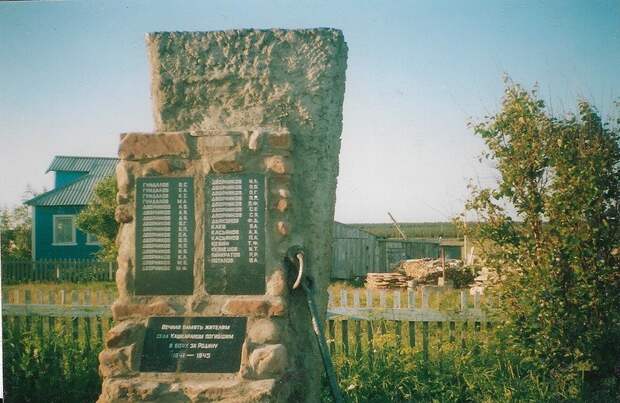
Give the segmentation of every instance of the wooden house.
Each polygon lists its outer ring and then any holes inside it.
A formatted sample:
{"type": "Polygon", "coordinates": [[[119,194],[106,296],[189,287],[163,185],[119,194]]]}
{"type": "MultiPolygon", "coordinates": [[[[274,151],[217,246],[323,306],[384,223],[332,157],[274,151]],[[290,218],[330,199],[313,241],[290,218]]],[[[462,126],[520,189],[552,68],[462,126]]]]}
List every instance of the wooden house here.
{"type": "Polygon", "coordinates": [[[65,156],[55,156],[46,173],[54,172],[54,188],[27,201],[32,213],[32,260],[51,259],[92,259],[100,247],[95,237],[78,229],[76,225],[76,216],[85,206],[92,197],[96,184],[105,178],[114,174],[117,158],[65,156]]]}

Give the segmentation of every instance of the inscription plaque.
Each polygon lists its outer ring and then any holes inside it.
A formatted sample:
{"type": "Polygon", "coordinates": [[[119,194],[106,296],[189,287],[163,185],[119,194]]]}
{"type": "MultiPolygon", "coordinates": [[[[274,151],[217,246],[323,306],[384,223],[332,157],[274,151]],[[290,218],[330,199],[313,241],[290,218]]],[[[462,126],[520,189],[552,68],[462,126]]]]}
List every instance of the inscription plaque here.
{"type": "Polygon", "coordinates": [[[211,175],[206,178],[205,195],[206,206],[205,233],[205,283],[208,294],[247,295],[265,294],[265,176],[261,174],[226,174],[224,175],[211,175]]]}
{"type": "Polygon", "coordinates": [[[138,178],[136,184],[136,251],[135,294],[140,295],[188,295],[193,293],[194,208],[193,180],[189,178],[138,178]]]}
{"type": "Polygon", "coordinates": [[[185,372],[218,373],[234,373],[240,370],[241,351],[245,336],[247,318],[243,317],[151,317],[148,321],[144,342],[140,367],[140,372],[185,372]]]}

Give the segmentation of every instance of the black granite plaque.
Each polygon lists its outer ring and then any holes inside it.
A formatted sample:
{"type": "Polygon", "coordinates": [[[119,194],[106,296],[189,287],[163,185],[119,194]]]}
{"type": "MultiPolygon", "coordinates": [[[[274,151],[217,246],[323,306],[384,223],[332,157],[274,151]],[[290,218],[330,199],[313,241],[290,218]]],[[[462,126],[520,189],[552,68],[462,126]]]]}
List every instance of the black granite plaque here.
{"type": "Polygon", "coordinates": [[[138,178],[136,186],[136,250],[135,295],[188,295],[193,293],[194,206],[193,180],[189,178],[138,178]]]}
{"type": "Polygon", "coordinates": [[[265,293],[265,210],[266,206],[265,185],[265,176],[261,174],[225,174],[223,175],[211,175],[206,178],[205,198],[206,202],[205,235],[205,283],[208,294],[241,295],[256,295],[265,293]]]}
{"type": "Polygon", "coordinates": [[[206,373],[231,373],[238,372],[240,368],[241,351],[245,336],[247,318],[243,317],[150,317],[148,322],[144,341],[140,366],[140,372],[183,372],[206,373]]]}

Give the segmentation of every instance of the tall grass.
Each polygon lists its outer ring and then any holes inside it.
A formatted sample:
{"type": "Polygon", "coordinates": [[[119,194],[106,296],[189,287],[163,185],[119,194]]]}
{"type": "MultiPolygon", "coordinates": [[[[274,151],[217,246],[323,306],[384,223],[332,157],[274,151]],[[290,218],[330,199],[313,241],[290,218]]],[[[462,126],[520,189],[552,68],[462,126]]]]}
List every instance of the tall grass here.
{"type": "Polygon", "coordinates": [[[4,397],[6,402],[22,403],[57,402],[61,403],[80,402],[95,402],[100,392],[101,379],[98,374],[98,352],[102,350],[101,342],[91,340],[90,344],[72,336],[70,327],[57,326],[53,332],[40,334],[3,319],[3,341],[4,397]]]}
{"type": "MultiPolygon", "coordinates": [[[[375,403],[392,402],[609,402],[618,401],[618,381],[605,385],[595,391],[585,390],[582,380],[557,377],[541,368],[537,364],[513,351],[506,351],[496,339],[485,342],[480,340],[470,339],[463,345],[461,341],[445,342],[426,361],[421,351],[406,347],[398,348],[394,335],[387,334],[376,336],[372,351],[367,349],[358,354],[345,355],[341,352],[335,354],[334,361],[340,384],[347,401],[375,403]]],[[[325,387],[323,395],[323,401],[332,401],[325,387]]]]}
{"type": "MultiPolygon", "coordinates": [[[[386,334],[375,333],[373,344],[363,343],[359,350],[351,348],[347,355],[340,348],[333,357],[339,381],[348,402],[593,402],[609,402],[620,401],[618,380],[608,379],[595,390],[584,390],[582,379],[558,377],[516,352],[503,348],[502,337],[493,331],[482,337],[468,337],[464,343],[460,335],[454,343],[446,339],[430,348],[430,358],[425,359],[422,350],[399,346],[392,329],[388,325],[386,334]]],[[[80,338],[73,338],[70,327],[59,326],[54,332],[39,333],[7,321],[3,327],[5,398],[7,402],[94,402],[100,392],[101,380],[97,371],[97,354],[102,348],[101,342],[91,340],[90,345],[80,338]]],[[[326,387],[323,393],[323,401],[331,401],[326,387]]]]}

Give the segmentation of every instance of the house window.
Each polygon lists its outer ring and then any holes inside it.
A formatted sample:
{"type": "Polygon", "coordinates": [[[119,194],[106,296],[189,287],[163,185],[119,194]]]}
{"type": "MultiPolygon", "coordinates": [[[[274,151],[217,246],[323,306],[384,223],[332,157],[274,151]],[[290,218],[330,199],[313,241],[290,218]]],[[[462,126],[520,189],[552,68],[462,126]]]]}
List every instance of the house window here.
{"type": "Polygon", "coordinates": [[[53,245],[76,245],[76,238],[75,215],[53,215],[53,245]]]}
{"type": "Polygon", "coordinates": [[[97,235],[95,235],[91,233],[86,233],[86,243],[90,245],[98,245],[100,244],[96,236],[97,235]]]}

